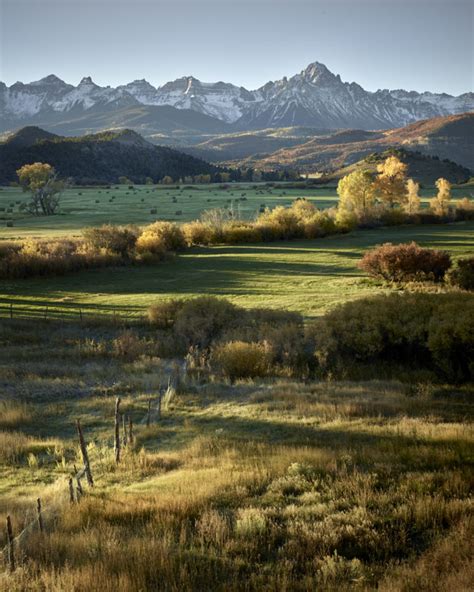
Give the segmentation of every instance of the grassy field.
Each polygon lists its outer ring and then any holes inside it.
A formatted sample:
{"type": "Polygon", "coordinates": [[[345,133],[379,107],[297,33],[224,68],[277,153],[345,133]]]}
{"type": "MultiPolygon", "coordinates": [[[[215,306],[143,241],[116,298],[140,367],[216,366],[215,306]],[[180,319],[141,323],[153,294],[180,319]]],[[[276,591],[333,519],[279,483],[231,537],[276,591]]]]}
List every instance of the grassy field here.
{"type": "Polygon", "coordinates": [[[338,303],[380,292],[387,289],[367,279],[357,267],[357,262],[367,248],[385,242],[405,242],[415,240],[421,245],[448,250],[456,258],[474,252],[474,222],[460,222],[456,224],[396,227],[357,231],[350,234],[309,241],[284,242],[194,249],[169,262],[152,266],[109,268],[81,272],[59,277],[9,281],[3,280],[0,301],[0,314],[8,316],[12,304],[15,316],[48,316],[62,315],[77,318],[80,310],[86,315],[96,314],[143,315],[150,304],[165,297],[189,297],[205,294],[225,297],[242,306],[282,308],[298,311],[309,317],[319,315],[338,303]]]}
{"type": "MultiPolygon", "coordinates": [[[[62,198],[60,215],[52,217],[37,217],[25,215],[18,209],[27,196],[18,188],[1,188],[0,197],[0,238],[10,238],[68,236],[79,236],[82,228],[107,223],[144,225],[160,219],[182,222],[197,219],[204,210],[219,207],[233,207],[236,213],[243,218],[253,219],[262,205],[273,208],[278,205],[288,206],[297,197],[305,197],[314,203],[319,208],[325,208],[337,205],[337,195],[335,189],[330,187],[317,187],[305,189],[290,189],[281,184],[274,188],[269,188],[262,184],[231,184],[227,190],[220,189],[218,185],[195,185],[190,189],[183,185],[180,190],[166,186],[137,186],[132,191],[126,186],[114,186],[110,189],[100,188],[89,189],[73,188],[66,190],[62,198]],[[10,228],[5,226],[8,220],[12,220],[14,225],[10,228]],[[156,209],[156,213],[152,214],[151,209],[156,209]]],[[[473,192],[471,186],[453,188],[453,198],[469,197],[473,192]]],[[[427,188],[422,191],[424,202],[435,194],[435,189],[427,188]]]]}
{"type": "Polygon", "coordinates": [[[133,361],[94,347],[94,339],[111,343],[121,330],[113,327],[3,320],[0,324],[2,355],[0,362],[0,520],[10,513],[16,533],[33,518],[37,496],[42,498],[46,533],[40,536],[35,524],[17,545],[19,566],[14,575],[0,574],[0,589],[9,591],[132,592],[143,590],[186,591],[218,591],[402,590],[467,592],[472,581],[472,500],[470,495],[473,473],[472,388],[381,381],[295,384],[284,380],[228,385],[219,382],[203,385],[187,379],[148,428],[142,423],[150,397],[155,410],[157,393],[167,384],[171,363],[147,355],[133,361]],[[80,418],[89,447],[95,486],[72,509],[68,502],[67,477],[81,464],[73,422],[80,418]],[[120,465],[114,464],[112,444],[114,398],[122,396],[122,410],[134,420],[135,442],[125,450],[120,465]]]}

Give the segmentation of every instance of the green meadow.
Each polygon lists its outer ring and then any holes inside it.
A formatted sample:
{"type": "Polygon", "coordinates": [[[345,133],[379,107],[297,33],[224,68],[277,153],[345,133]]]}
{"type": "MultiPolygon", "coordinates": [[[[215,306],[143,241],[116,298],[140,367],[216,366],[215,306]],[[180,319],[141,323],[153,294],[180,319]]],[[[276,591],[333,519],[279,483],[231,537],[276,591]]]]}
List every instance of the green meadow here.
{"type": "MultiPolygon", "coordinates": [[[[239,184],[229,184],[227,189],[222,189],[216,184],[212,185],[174,186],[135,186],[131,189],[123,185],[114,185],[109,189],[103,187],[93,188],[70,188],[65,191],[61,200],[60,214],[53,217],[36,217],[28,215],[20,210],[21,204],[27,200],[27,195],[19,188],[3,188],[0,192],[0,238],[6,238],[79,236],[83,227],[105,224],[129,224],[146,225],[158,219],[181,222],[197,219],[203,211],[214,208],[232,207],[237,216],[246,219],[253,219],[261,207],[287,206],[298,197],[307,198],[319,208],[325,208],[337,205],[338,196],[334,187],[318,186],[301,189],[290,189],[282,183],[272,187],[261,184],[239,184]],[[6,227],[8,221],[13,222],[13,227],[6,227]]],[[[452,188],[453,199],[471,196],[472,186],[452,188]]],[[[422,191],[423,202],[435,194],[435,188],[427,188],[422,191]]]]}
{"type": "Polygon", "coordinates": [[[149,305],[160,299],[172,297],[191,297],[204,294],[224,297],[244,307],[266,307],[286,309],[302,312],[306,317],[318,316],[338,304],[349,300],[387,291],[387,287],[366,278],[356,265],[365,250],[383,242],[399,242],[416,241],[421,245],[448,250],[454,258],[468,255],[474,251],[474,221],[449,224],[395,227],[355,231],[349,234],[304,241],[291,241],[248,245],[195,248],[179,255],[170,261],[154,265],[97,269],[56,277],[10,280],[3,280],[0,301],[0,314],[9,317],[12,305],[14,317],[28,316],[78,318],[80,310],[85,315],[115,314],[130,317],[142,316],[149,305]]]}

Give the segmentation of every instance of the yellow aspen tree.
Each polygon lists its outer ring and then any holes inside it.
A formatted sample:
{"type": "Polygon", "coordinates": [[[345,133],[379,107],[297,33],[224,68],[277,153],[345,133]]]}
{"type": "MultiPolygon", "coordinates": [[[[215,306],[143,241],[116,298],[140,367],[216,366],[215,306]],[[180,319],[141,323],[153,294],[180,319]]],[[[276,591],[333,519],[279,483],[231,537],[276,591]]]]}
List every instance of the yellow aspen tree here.
{"type": "Polygon", "coordinates": [[[405,192],[407,165],[401,161],[397,156],[389,156],[385,161],[377,166],[378,175],[374,182],[376,191],[378,196],[385,205],[391,208],[397,203],[404,203],[406,194],[405,192]]]}
{"type": "Polygon", "coordinates": [[[438,190],[437,196],[430,200],[430,204],[431,208],[436,215],[440,216],[444,216],[448,215],[450,210],[451,194],[451,184],[447,179],[443,178],[439,178],[435,184],[438,190]]]}
{"type": "Polygon", "coordinates": [[[405,211],[409,214],[414,214],[420,211],[420,207],[421,201],[419,195],[419,190],[420,184],[409,178],[406,184],[406,197],[405,201],[404,206],[405,211]]]}

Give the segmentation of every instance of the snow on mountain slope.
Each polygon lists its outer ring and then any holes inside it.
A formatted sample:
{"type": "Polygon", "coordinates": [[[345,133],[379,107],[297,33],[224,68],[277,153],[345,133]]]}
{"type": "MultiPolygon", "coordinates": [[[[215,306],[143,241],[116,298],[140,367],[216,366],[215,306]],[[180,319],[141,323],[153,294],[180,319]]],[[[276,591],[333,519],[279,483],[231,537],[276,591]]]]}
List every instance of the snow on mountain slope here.
{"type": "Polygon", "coordinates": [[[224,82],[204,83],[191,76],[183,77],[156,88],[144,79],[114,88],[97,86],[89,77],[83,78],[77,87],[69,85],[53,75],[29,84],[18,82],[9,87],[0,82],[0,116],[11,125],[24,125],[28,120],[46,114],[57,113],[56,119],[74,110],[88,111],[97,107],[109,110],[138,105],[170,106],[179,109],[188,109],[228,123],[241,130],[274,127],[300,126],[334,128],[382,129],[402,126],[419,120],[474,110],[474,93],[468,93],[455,97],[445,94],[399,90],[365,91],[359,84],[343,82],[339,75],[335,75],[322,64],[314,62],[298,74],[265,85],[253,91],[224,82]]]}

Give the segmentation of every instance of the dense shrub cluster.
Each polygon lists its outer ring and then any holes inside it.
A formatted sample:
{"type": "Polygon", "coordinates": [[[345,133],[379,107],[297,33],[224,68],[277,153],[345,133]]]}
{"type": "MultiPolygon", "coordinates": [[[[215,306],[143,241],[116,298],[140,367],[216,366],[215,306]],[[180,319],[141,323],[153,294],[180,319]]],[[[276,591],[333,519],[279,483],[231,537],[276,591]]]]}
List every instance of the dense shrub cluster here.
{"type": "Polygon", "coordinates": [[[470,295],[457,292],[444,294],[395,294],[362,299],[341,306],[305,327],[301,315],[292,312],[261,309],[242,309],[224,300],[211,297],[202,297],[189,300],[167,300],[150,308],[149,319],[165,343],[167,335],[177,354],[192,352],[192,365],[232,379],[254,377],[266,375],[305,378],[309,376],[357,376],[368,367],[400,373],[400,366],[414,371],[422,370],[452,381],[464,381],[474,379],[474,301],[470,295]]]}
{"type": "Polygon", "coordinates": [[[0,244],[0,279],[7,279],[26,278],[34,276],[61,275],[69,272],[120,264],[124,262],[118,254],[111,251],[96,250],[81,241],[67,240],[37,240],[29,239],[21,243],[8,242],[0,244]]]}
{"type": "Polygon", "coordinates": [[[248,361],[244,371],[242,359],[245,351],[265,351],[265,367],[272,367],[273,372],[289,375],[304,374],[307,362],[305,354],[304,329],[302,316],[298,313],[260,309],[243,309],[219,298],[205,296],[187,300],[165,300],[150,307],[148,313],[149,322],[159,331],[170,336],[176,353],[182,354],[192,350],[194,366],[197,362],[204,367],[209,362],[213,370],[223,373],[230,378],[260,376],[263,372],[261,363],[248,361]],[[218,356],[214,351],[215,347],[220,347],[218,356]],[[234,345],[224,348],[229,342],[234,345]]]}
{"type": "Polygon", "coordinates": [[[448,281],[453,285],[465,290],[474,291],[474,256],[469,258],[461,259],[457,261],[457,266],[449,271],[448,276],[448,281]]]}
{"type": "Polygon", "coordinates": [[[126,264],[137,262],[154,262],[165,258],[168,254],[185,248],[185,238],[180,228],[175,224],[167,222],[157,222],[141,230],[133,226],[104,225],[83,230],[83,240],[58,239],[54,240],[39,240],[29,239],[22,242],[0,242],[0,279],[25,278],[35,276],[60,275],[69,272],[83,269],[126,264]]]}
{"type": "Polygon", "coordinates": [[[413,243],[395,245],[387,243],[366,252],[359,264],[360,268],[367,272],[370,276],[390,281],[401,282],[415,280],[426,280],[441,281],[451,265],[450,255],[445,251],[423,248],[413,243]]]}
{"type": "Polygon", "coordinates": [[[474,301],[470,295],[461,293],[439,294],[394,294],[364,299],[342,305],[315,323],[310,329],[320,370],[342,373],[355,364],[360,363],[376,364],[380,362],[405,365],[412,368],[429,368],[437,372],[441,377],[455,381],[470,380],[474,378],[474,301]]]}
{"type": "Polygon", "coordinates": [[[311,239],[341,232],[347,229],[336,223],[335,210],[331,209],[320,211],[312,203],[305,199],[296,199],[290,207],[278,206],[272,210],[266,209],[253,221],[243,221],[226,218],[225,211],[221,211],[221,216],[206,216],[206,211],[202,218],[203,219],[184,224],[182,228],[187,244],[191,246],[196,245],[230,244],[253,243],[282,240],[301,239],[307,238],[311,239]]]}

